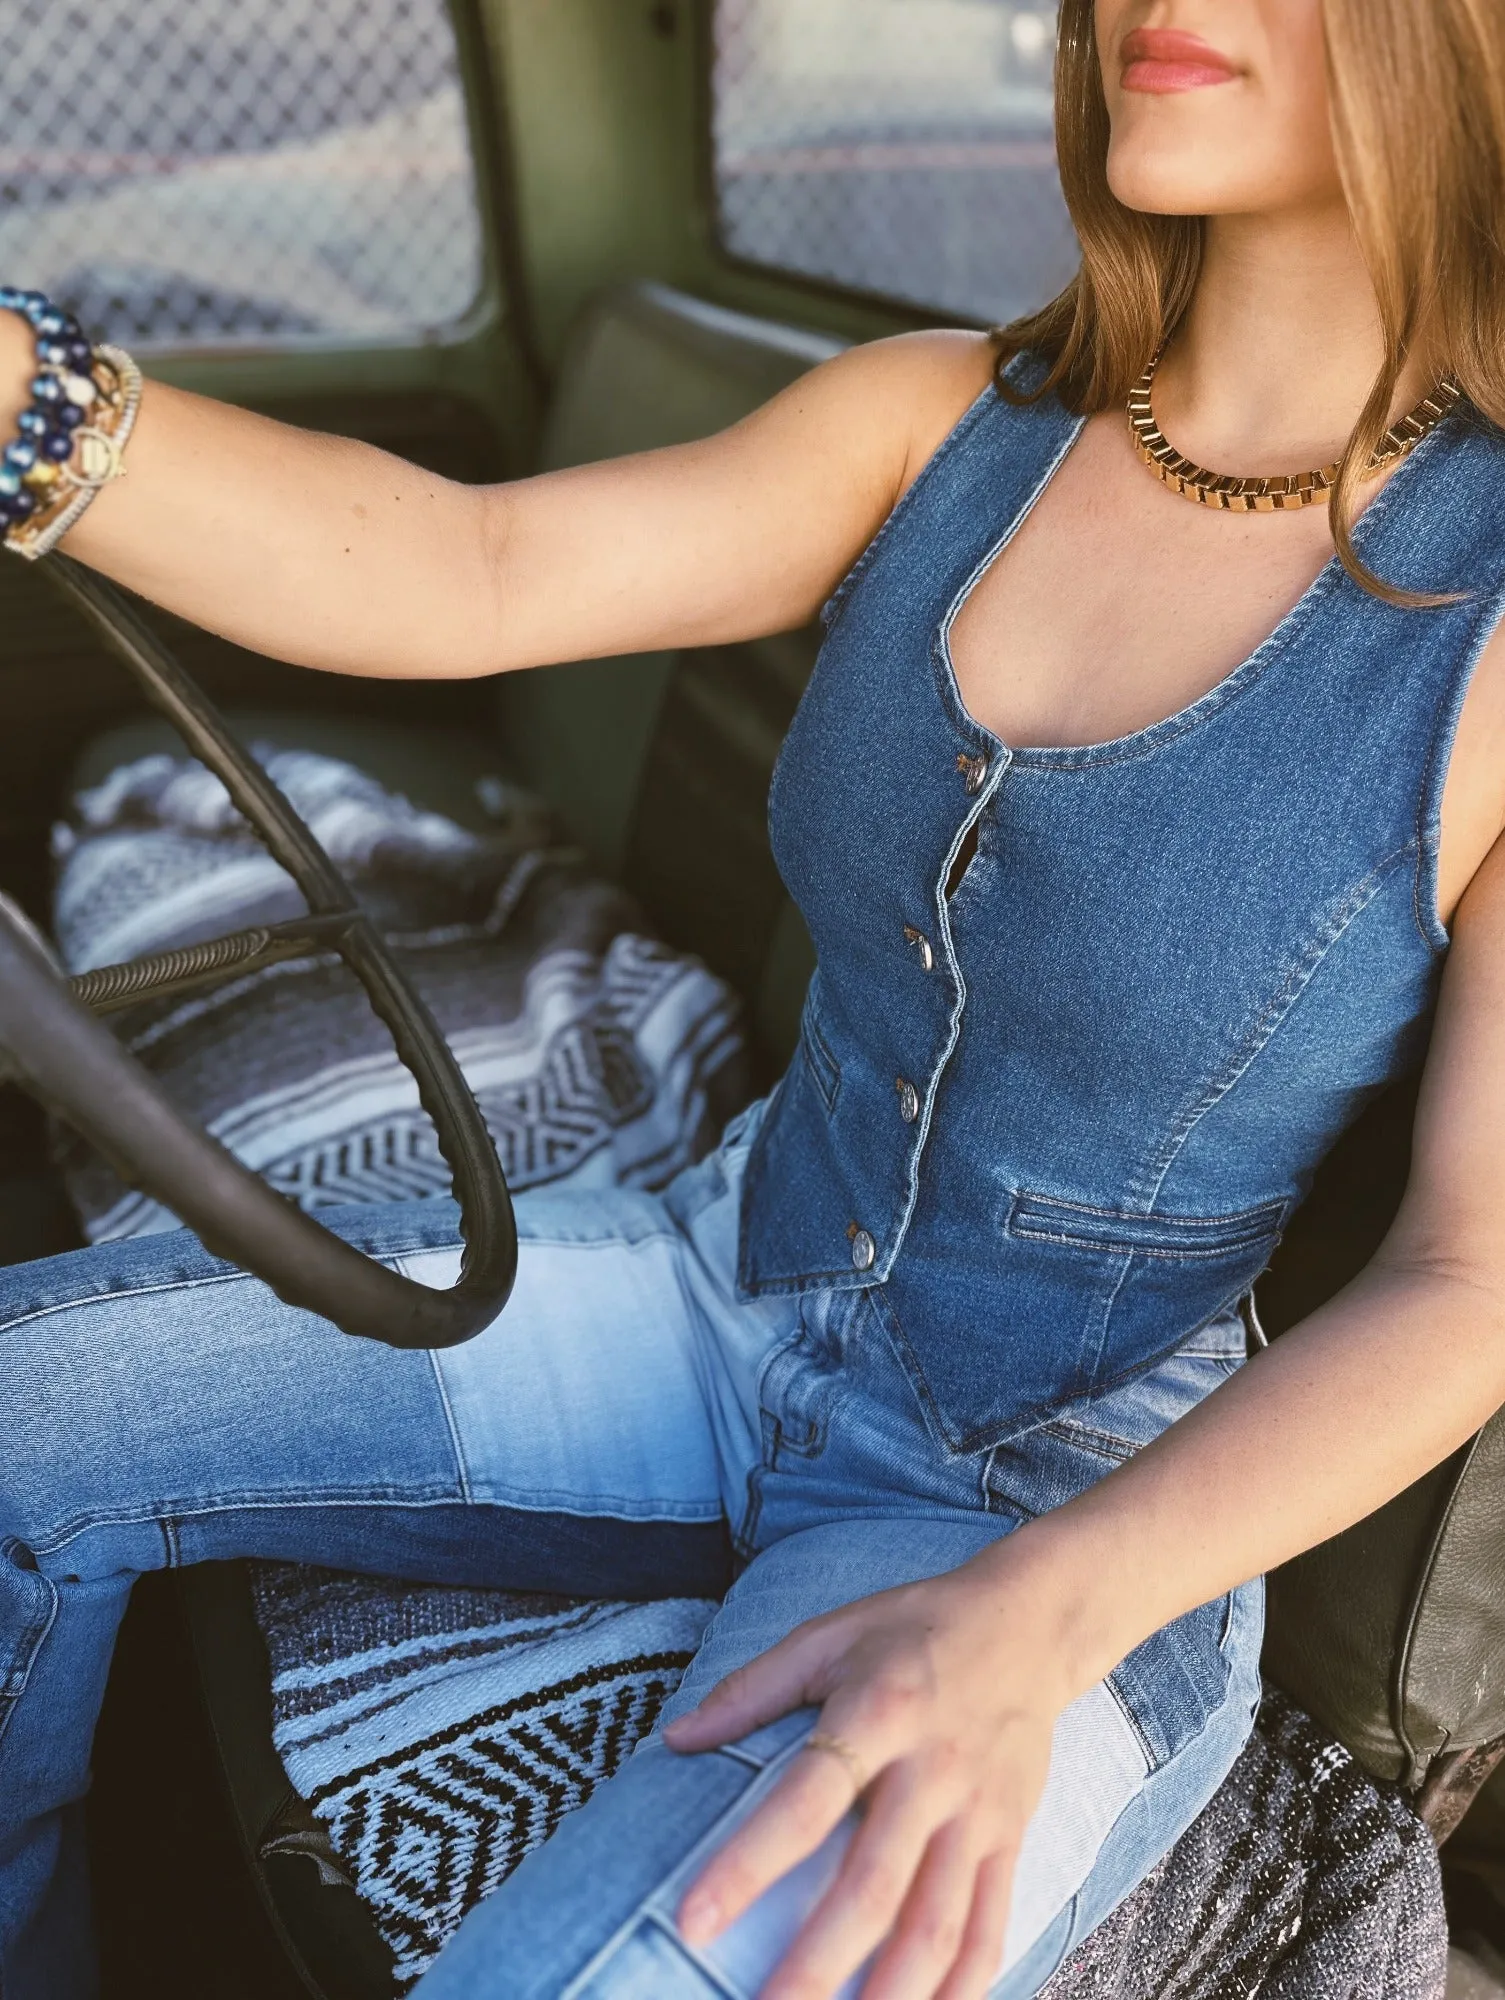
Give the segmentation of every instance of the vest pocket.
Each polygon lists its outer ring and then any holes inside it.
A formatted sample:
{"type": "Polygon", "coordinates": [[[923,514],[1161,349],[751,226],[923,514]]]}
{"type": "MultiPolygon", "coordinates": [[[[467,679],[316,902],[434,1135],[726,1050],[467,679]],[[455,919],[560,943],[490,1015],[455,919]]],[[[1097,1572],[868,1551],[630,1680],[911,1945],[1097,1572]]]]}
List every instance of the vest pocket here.
{"type": "Polygon", "coordinates": [[[1133,1213],[1097,1207],[1020,1190],[1014,1193],[1005,1224],[1005,1233],[1016,1238],[1095,1253],[1187,1262],[1214,1260],[1261,1245],[1273,1246],[1285,1218],[1286,1203],[1278,1201],[1227,1214],[1212,1217],[1133,1213]]]}
{"type": "Polygon", "coordinates": [[[1182,1346],[1198,1329],[1226,1312],[1260,1274],[1279,1240],[1287,1204],[1275,1201],[1217,1215],[1133,1213],[1019,1190],[1012,1197],[1003,1229],[1014,1288],[1032,1301],[1034,1322],[1059,1328],[1058,1365],[1063,1396],[1102,1393],[1182,1346]]]}
{"type": "Polygon", "coordinates": [[[801,1019],[801,1053],[829,1113],[834,1111],[841,1080],[841,1069],[820,1027],[816,1000],[818,977],[811,979],[801,1019]]]}

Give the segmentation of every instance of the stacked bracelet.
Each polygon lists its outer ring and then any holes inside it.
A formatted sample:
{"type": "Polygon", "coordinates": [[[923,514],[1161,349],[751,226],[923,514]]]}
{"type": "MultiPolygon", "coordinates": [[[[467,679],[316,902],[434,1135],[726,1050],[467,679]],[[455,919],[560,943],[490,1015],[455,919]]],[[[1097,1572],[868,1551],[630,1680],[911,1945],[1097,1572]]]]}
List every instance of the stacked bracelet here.
{"type": "Polygon", "coordinates": [[[124,471],[122,454],[134,424],[142,390],[142,377],[131,357],[116,347],[91,345],[74,317],[38,293],[0,286],[0,308],[16,312],[29,322],[36,340],[37,372],[30,384],[30,402],[17,421],[18,434],[0,453],[0,537],[8,549],[32,561],[47,554],[76,522],[102,488],[124,471]]]}

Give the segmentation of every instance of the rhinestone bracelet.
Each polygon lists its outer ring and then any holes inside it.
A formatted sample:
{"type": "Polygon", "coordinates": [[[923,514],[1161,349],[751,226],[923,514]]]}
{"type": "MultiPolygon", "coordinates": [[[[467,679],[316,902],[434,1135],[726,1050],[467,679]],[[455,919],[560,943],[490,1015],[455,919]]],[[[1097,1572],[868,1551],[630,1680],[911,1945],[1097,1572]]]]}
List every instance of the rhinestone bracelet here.
{"type": "Polygon", "coordinates": [[[29,385],[30,401],[17,420],[17,436],[0,453],[0,538],[12,552],[34,561],[56,546],[104,486],[124,472],[123,453],[135,421],[142,390],[141,373],[128,353],[108,345],[92,346],[74,317],[37,292],[0,287],[0,307],[26,318],[36,340],[37,372],[29,385]]]}

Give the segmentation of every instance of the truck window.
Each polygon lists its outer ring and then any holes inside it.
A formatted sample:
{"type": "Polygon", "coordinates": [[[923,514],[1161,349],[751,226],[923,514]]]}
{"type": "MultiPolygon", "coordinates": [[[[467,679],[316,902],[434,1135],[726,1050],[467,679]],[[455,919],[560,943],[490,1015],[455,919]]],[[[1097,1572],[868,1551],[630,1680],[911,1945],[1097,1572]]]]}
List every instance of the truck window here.
{"type": "Polygon", "coordinates": [[[9,0],[0,11],[0,64],[8,109],[0,141],[0,270],[65,302],[90,326],[137,347],[207,348],[246,344],[412,342],[453,324],[478,294],[483,252],[455,42],[445,0],[100,0],[68,7],[51,0],[9,0]]]}
{"type": "Polygon", "coordinates": [[[716,0],[712,76],[714,177],[722,246],[739,259],[978,321],[1004,320],[1052,296],[1076,268],[1076,248],[1057,179],[1052,132],[1052,70],[1056,25],[1054,0],[716,0]]]}

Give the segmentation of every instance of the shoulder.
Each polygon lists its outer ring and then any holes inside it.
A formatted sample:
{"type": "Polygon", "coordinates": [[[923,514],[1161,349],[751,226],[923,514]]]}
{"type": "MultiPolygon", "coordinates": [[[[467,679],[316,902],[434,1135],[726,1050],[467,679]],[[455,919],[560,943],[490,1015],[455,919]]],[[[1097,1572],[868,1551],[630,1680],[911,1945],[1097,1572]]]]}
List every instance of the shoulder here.
{"type": "Polygon", "coordinates": [[[957,330],[932,330],[874,343],[866,352],[872,357],[875,388],[879,377],[903,414],[903,458],[894,498],[900,498],[994,378],[998,349],[992,336],[957,330]]]}
{"type": "Polygon", "coordinates": [[[807,420],[839,422],[849,451],[878,474],[887,506],[897,502],[993,378],[998,349],[991,336],[963,330],[940,329],[891,337],[856,346],[811,371],[781,397],[802,406],[807,420]]]}
{"type": "Polygon", "coordinates": [[[936,330],[898,337],[874,344],[869,351],[904,416],[905,461],[899,492],[906,490],[977,399],[994,379],[998,345],[990,336],[964,331],[936,330]]]}

